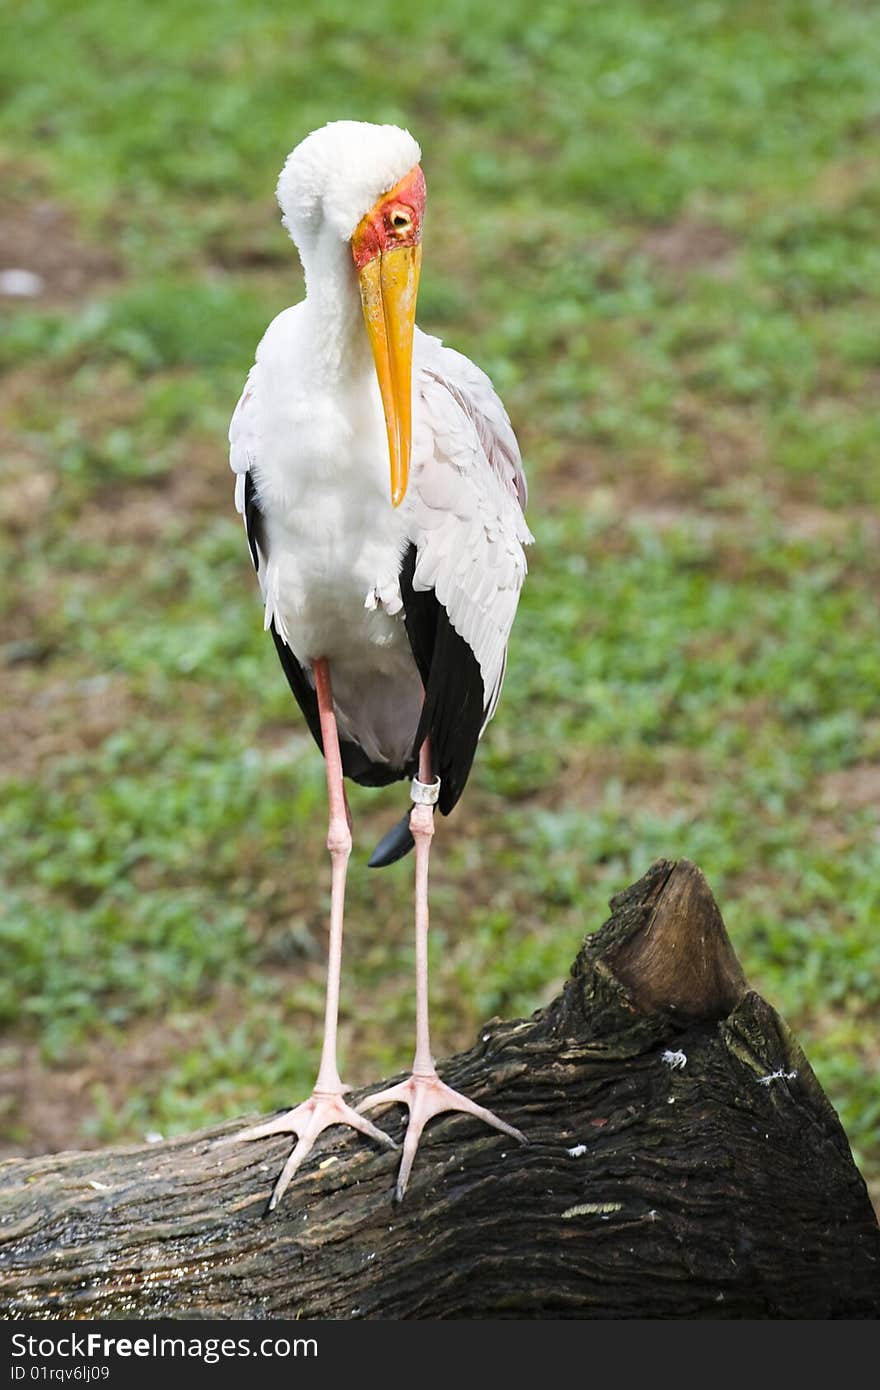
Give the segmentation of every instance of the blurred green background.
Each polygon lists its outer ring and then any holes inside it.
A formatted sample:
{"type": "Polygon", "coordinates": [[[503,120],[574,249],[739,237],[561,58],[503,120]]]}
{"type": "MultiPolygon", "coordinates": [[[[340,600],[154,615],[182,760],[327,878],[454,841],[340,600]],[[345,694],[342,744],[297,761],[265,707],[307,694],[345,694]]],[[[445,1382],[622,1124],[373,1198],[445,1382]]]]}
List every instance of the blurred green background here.
{"type": "MultiPolygon", "coordinates": [[[[326,119],[346,117],[407,123],[421,141],[430,192],[420,322],[488,369],[508,404],[528,464],[534,546],[500,713],[484,741],[464,804],[436,840],[431,958],[437,1055],[467,1044],[487,1016],[530,1011],[557,990],[584,933],[602,923],[608,899],[661,855],[692,857],[706,872],[750,978],[796,1028],[877,1193],[880,1176],[880,612],[880,413],[880,12],[869,0],[697,0],[482,4],[320,3],[7,0],[0,19],[0,268],[29,270],[31,295],[2,298],[2,408],[3,966],[0,1007],[5,1151],[37,1151],[175,1131],[300,1099],[311,1084],[319,1046],[328,894],[323,769],[261,628],[261,611],[226,466],[226,425],[265,323],[302,294],[298,261],[279,224],[272,188],[288,148],[326,119]]],[[[412,1046],[411,863],[368,876],[365,855],[406,802],[401,789],[352,795],[357,849],[350,880],[342,1049],[345,1078],[362,1083],[406,1066],[412,1046]]]]}

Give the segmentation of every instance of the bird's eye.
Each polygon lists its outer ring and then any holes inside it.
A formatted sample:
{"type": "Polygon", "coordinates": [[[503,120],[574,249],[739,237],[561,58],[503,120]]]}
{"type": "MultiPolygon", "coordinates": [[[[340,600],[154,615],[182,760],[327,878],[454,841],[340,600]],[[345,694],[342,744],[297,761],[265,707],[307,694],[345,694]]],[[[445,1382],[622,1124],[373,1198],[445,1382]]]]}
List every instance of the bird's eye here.
{"type": "Polygon", "coordinates": [[[391,224],[395,231],[401,232],[409,230],[411,226],[411,217],[406,213],[400,210],[396,210],[391,217],[391,224]]]}

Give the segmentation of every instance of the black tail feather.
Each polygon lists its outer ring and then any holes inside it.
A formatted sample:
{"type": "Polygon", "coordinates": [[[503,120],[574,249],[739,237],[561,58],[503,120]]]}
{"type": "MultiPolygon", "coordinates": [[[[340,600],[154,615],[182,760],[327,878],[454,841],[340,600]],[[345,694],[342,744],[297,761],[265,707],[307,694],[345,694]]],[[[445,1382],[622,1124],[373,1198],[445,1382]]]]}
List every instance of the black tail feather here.
{"type": "Polygon", "coordinates": [[[377,868],[389,866],[405,856],[414,846],[414,840],[409,827],[411,808],[409,808],[402,817],[386,834],[375,848],[368,862],[368,867],[377,868]]]}

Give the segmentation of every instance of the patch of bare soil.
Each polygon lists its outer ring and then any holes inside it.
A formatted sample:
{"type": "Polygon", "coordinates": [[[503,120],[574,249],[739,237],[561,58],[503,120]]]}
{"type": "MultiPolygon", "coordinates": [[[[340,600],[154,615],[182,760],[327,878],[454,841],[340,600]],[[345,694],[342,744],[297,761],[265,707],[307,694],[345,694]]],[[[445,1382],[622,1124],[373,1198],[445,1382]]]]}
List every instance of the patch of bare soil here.
{"type": "Polygon", "coordinates": [[[622,760],[610,748],[586,755],[579,749],[571,759],[559,784],[547,789],[538,799],[539,804],[556,808],[574,804],[585,808],[600,804],[611,781],[619,788],[620,808],[626,814],[648,814],[661,819],[678,815],[697,816],[707,808],[712,788],[698,754],[686,749],[667,749],[659,759],[635,762],[630,758],[622,760]]]}
{"type": "MultiPolygon", "coordinates": [[[[563,772],[555,782],[528,797],[529,806],[557,812],[566,808],[591,809],[603,803],[611,783],[615,787],[623,814],[647,813],[662,818],[678,814],[699,815],[708,805],[712,792],[712,784],[702,760],[693,750],[672,747],[651,754],[619,753],[611,748],[584,749],[573,745],[568,750],[563,772]]],[[[487,835],[487,826],[492,822],[492,810],[472,796],[460,802],[455,812],[458,838],[462,840],[471,836],[478,841],[487,835]]]]}
{"type": "Polygon", "coordinates": [[[32,199],[8,198],[0,201],[0,301],[7,307],[14,305],[45,305],[77,299],[120,274],[119,264],[106,248],[91,244],[80,237],[72,214],[52,198],[38,196],[32,199]]]}
{"type": "Polygon", "coordinates": [[[614,459],[595,448],[586,447],[576,450],[567,450],[561,455],[552,468],[543,472],[540,477],[530,484],[529,508],[540,514],[578,506],[585,507],[590,504],[598,490],[614,477],[614,459]]]}
{"type": "Polygon", "coordinates": [[[119,676],[100,675],[75,681],[58,679],[37,683],[27,662],[4,670],[1,685],[5,713],[0,768],[3,775],[25,779],[38,776],[42,768],[63,757],[84,754],[98,747],[112,734],[131,721],[132,701],[125,681],[119,676]]]}
{"type": "Polygon", "coordinates": [[[240,199],[236,200],[234,213],[218,222],[216,229],[209,234],[203,248],[203,253],[210,263],[221,270],[250,271],[287,267],[294,277],[296,273],[296,257],[287,234],[281,225],[276,200],[272,197],[243,203],[240,199]]]}
{"type": "Polygon", "coordinates": [[[25,431],[17,428],[17,419],[31,397],[47,389],[41,375],[29,368],[6,372],[0,379],[0,529],[8,530],[11,536],[21,536],[24,532],[40,525],[45,515],[55,488],[55,477],[25,431]]]}
{"type": "Polygon", "coordinates": [[[840,541],[855,528],[863,532],[865,539],[880,544],[880,515],[861,508],[830,508],[784,499],[779,502],[779,514],[784,534],[788,539],[810,541],[827,539],[840,541]]]}
{"type": "Polygon", "coordinates": [[[677,474],[632,459],[625,466],[590,449],[581,453],[568,452],[551,471],[545,470],[534,490],[536,515],[579,510],[607,523],[611,529],[603,532],[602,549],[626,548],[628,528],[633,525],[645,526],[657,534],[683,527],[716,544],[719,568],[734,576],[742,564],[737,532],[750,536],[754,527],[754,507],[758,497],[775,531],[784,541],[814,543],[825,541],[840,544],[857,534],[877,553],[880,549],[880,514],[863,507],[826,507],[790,494],[786,480],[758,476],[759,460],[747,441],[718,433],[706,441],[705,468],[700,476],[677,474]],[[616,542],[612,528],[619,523],[621,534],[616,542]]]}
{"type": "Polygon", "coordinates": [[[0,1052],[0,1093],[4,1097],[0,1111],[0,1156],[7,1157],[55,1152],[68,1149],[93,1147],[101,1141],[90,1136],[96,1125],[98,1110],[93,1093],[98,1086],[110,1107],[119,1108],[130,1094],[143,1094],[161,1073],[174,1052],[192,1045],[192,1039],[184,1025],[175,1026],[164,1019],[160,1022],[146,1020],[128,1030],[124,1047],[107,1047],[106,1040],[88,1047],[80,1057],[66,1065],[43,1061],[38,1042],[6,1044],[0,1052]]]}
{"type": "Polygon", "coordinates": [[[714,404],[682,389],[675,402],[676,421],[683,434],[701,445],[702,463],[708,478],[718,485],[724,485],[753,470],[765,475],[768,459],[768,448],[762,427],[757,416],[747,409],[720,409],[714,404]]]}
{"type": "Polygon", "coordinates": [[[675,420],[692,463],[686,472],[654,451],[624,456],[591,446],[565,450],[552,468],[545,468],[538,482],[537,498],[541,511],[565,509],[579,505],[594,509],[602,491],[618,497],[627,508],[674,508],[683,514],[704,505],[711,489],[715,511],[720,491],[735,509],[737,486],[745,503],[756,486],[766,487],[767,469],[766,446],[757,423],[746,413],[708,411],[704,402],[682,390],[674,403],[675,420]]]}
{"type": "Polygon", "coordinates": [[[641,241],[639,249],[664,270],[679,272],[709,268],[721,271],[737,250],[737,243],[731,234],[716,224],[708,223],[691,216],[685,216],[672,223],[652,230],[641,241]]]}
{"type": "MultiPolygon", "coordinates": [[[[113,429],[128,428],[135,432],[144,409],[142,388],[123,367],[112,366],[104,370],[85,401],[76,395],[63,380],[48,387],[44,373],[28,365],[0,380],[0,525],[18,540],[43,524],[58,483],[39,432],[16,426],[16,420],[28,420],[49,388],[75,423],[83,442],[99,449],[102,438],[113,429]]],[[[154,540],[176,520],[233,513],[233,478],[227,469],[224,440],[194,435],[183,437],[170,470],[145,481],[109,482],[87,496],[69,530],[76,539],[88,542],[114,541],[133,542],[154,540]]]]}
{"type": "Polygon", "coordinates": [[[186,447],[185,454],[167,474],[147,483],[103,490],[90,500],[72,524],[71,533],[82,542],[147,544],[163,536],[174,523],[190,523],[195,528],[207,516],[234,516],[232,473],[227,474],[222,441],[192,440],[186,447]]]}
{"type": "Polygon", "coordinates": [[[0,481],[0,527],[13,532],[20,532],[25,519],[31,523],[45,516],[54,490],[55,481],[49,470],[42,468],[23,450],[19,453],[7,454],[0,481]]]}
{"type": "Polygon", "coordinates": [[[826,808],[856,811],[873,807],[880,808],[880,762],[872,763],[865,762],[823,776],[819,785],[819,795],[821,803],[826,808]]]}

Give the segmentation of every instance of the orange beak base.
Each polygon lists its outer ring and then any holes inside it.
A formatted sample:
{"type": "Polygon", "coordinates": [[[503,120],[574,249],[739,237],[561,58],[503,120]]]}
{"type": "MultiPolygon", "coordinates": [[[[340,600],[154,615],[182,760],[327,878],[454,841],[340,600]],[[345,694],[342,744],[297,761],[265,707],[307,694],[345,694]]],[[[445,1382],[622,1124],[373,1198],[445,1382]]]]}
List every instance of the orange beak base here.
{"type": "Polygon", "coordinates": [[[399,506],[406,494],[411,454],[412,358],[416,307],[421,261],[421,226],[425,200],[424,176],[418,166],[378,202],[357,228],[352,239],[352,251],[358,271],[364,317],[370,341],[385,417],[390,462],[392,506],[399,506]]]}

